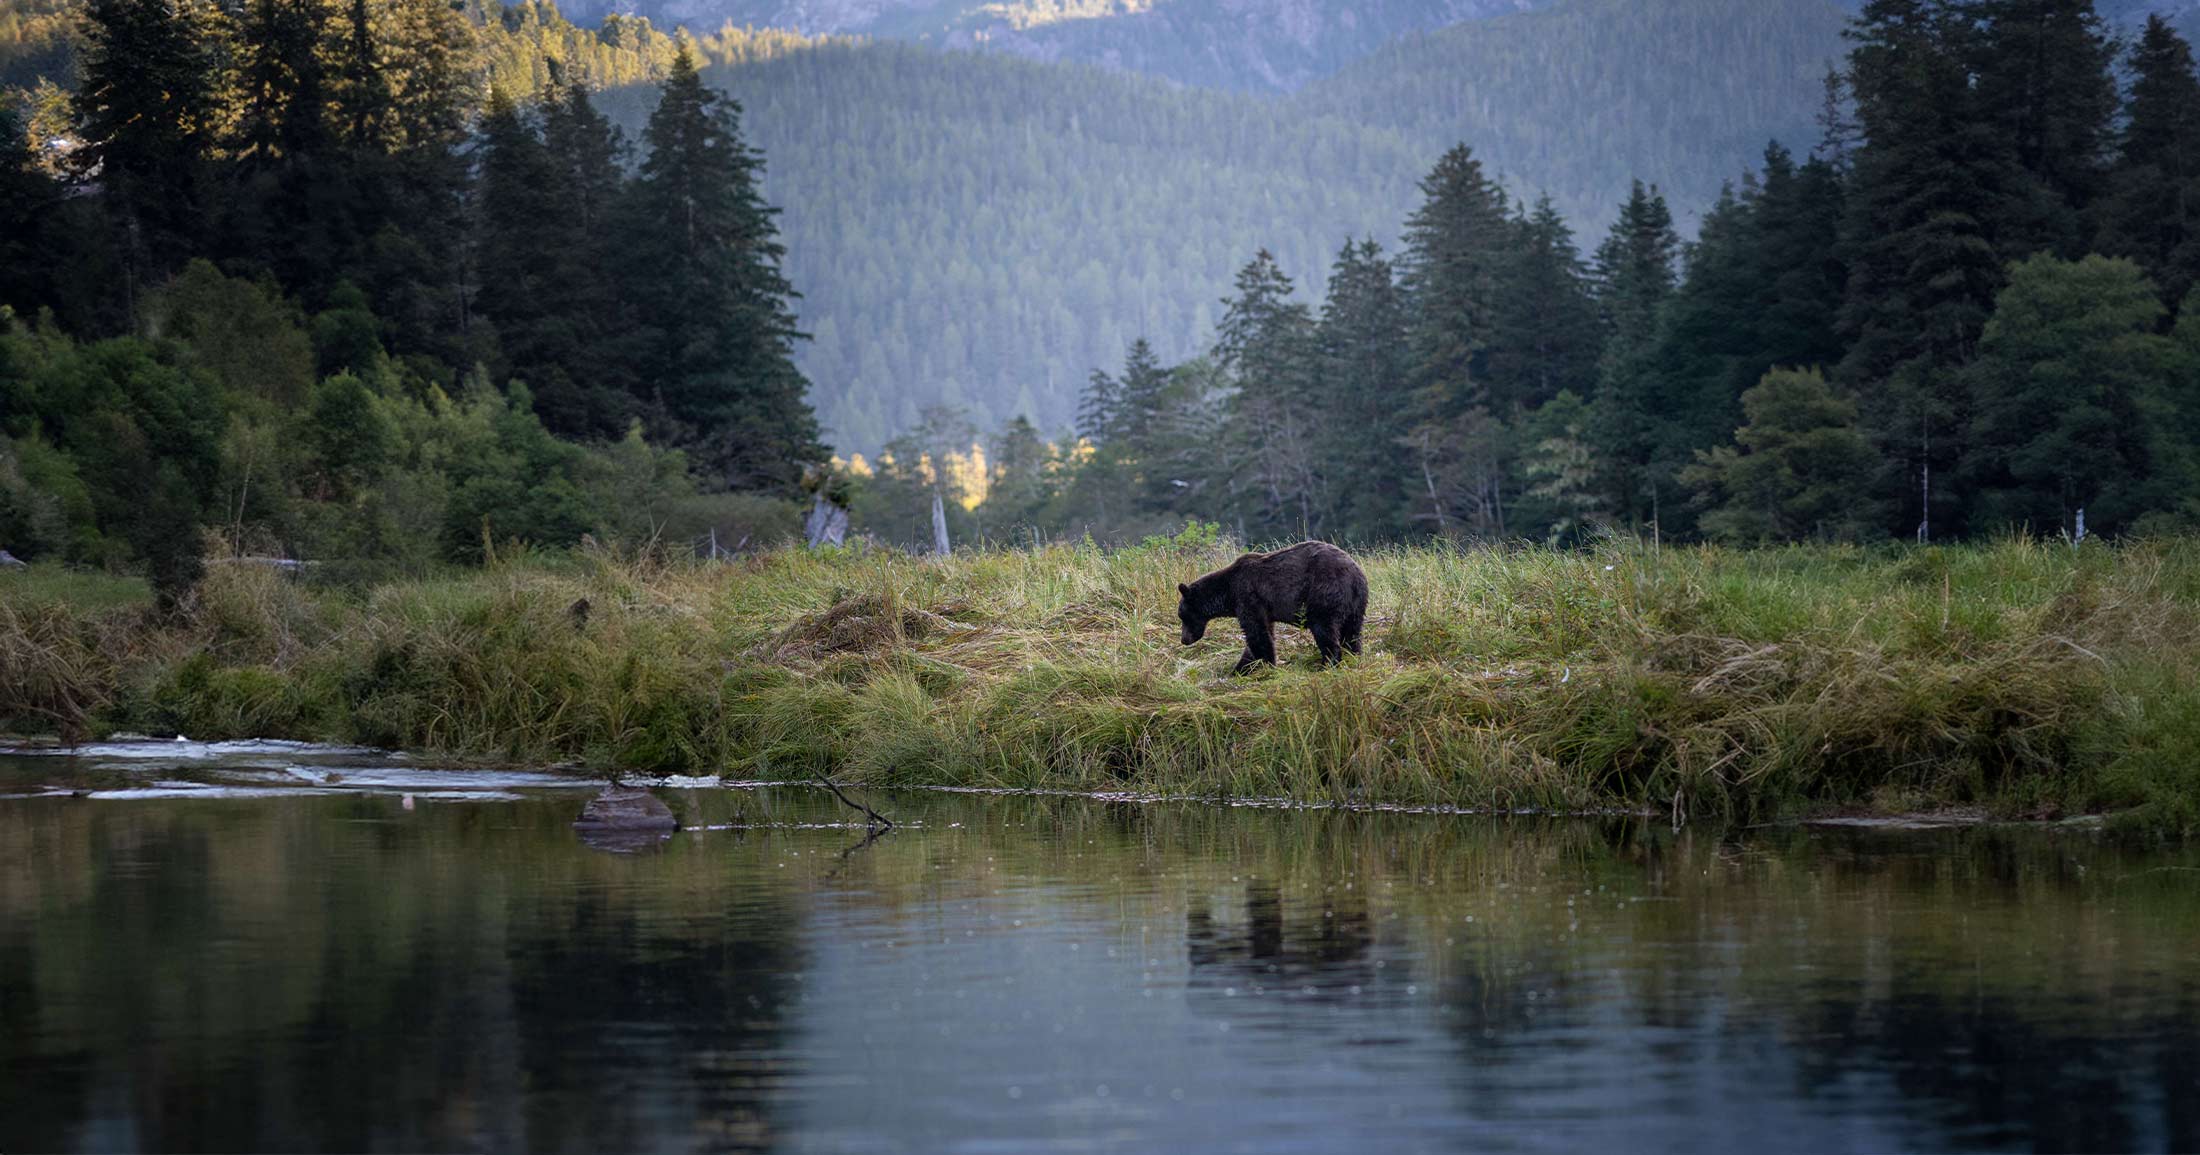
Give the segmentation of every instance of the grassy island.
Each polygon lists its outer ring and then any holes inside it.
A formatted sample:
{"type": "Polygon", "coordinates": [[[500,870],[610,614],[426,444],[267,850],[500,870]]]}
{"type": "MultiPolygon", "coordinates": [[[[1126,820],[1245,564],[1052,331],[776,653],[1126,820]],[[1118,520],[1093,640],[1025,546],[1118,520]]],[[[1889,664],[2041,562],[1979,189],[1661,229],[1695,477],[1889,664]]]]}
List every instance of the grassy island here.
{"type": "Polygon", "coordinates": [[[890,551],[769,551],[728,565],[640,560],[600,552],[501,558],[479,571],[357,589],[218,564],[180,611],[162,617],[128,584],[38,569],[0,577],[0,728],[69,736],[123,731],[336,740],[500,760],[754,778],[835,777],[879,785],[965,785],[1521,809],[1646,809],[1702,820],[1754,820],[1839,807],[1891,812],[1960,804],[2015,818],[2113,812],[2156,832],[2189,833],[2200,815],[2200,542],[2177,540],[2110,547],[2025,541],[1933,549],[1802,547],[1749,551],[1618,543],[1586,552],[1388,548],[1361,555],[1373,588],[1365,656],[1325,671],[1303,632],[1278,629],[1281,669],[1230,678],[1241,639],[1227,622],[1190,649],[1178,644],[1174,584],[1232,557],[1228,546],[1159,541],[1118,552],[1069,545],[921,558],[890,551]]]}

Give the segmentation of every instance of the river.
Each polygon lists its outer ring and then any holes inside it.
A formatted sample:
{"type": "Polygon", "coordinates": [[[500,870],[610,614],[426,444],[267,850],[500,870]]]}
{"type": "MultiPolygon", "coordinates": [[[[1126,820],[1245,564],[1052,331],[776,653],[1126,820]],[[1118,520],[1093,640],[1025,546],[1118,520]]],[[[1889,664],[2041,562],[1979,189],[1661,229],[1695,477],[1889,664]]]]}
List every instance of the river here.
{"type": "Polygon", "coordinates": [[[1060,1151],[2200,1149],[2200,853],[2132,847],[2086,828],[1789,826],[1723,832],[1638,819],[1540,819],[1294,810],[1016,795],[863,792],[901,825],[874,839],[824,790],[675,782],[658,790],[685,826],[668,837],[586,842],[571,828],[590,787],[559,775],[457,771],[370,751],[248,744],[129,744],[0,756],[0,1150],[1060,1151]]]}

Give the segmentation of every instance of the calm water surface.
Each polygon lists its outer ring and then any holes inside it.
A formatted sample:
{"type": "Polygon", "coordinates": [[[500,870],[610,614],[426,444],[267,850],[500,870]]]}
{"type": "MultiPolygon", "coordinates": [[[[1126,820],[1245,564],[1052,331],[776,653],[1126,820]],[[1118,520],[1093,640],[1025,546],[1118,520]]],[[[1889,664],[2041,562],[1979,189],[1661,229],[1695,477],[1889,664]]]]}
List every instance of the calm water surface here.
{"type": "Polygon", "coordinates": [[[1037,1151],[1262,1150],[2200,1149],[2200,854],[2135,851],[2079,830],[1774,829],[1723,836],[1627,821],[1532,822],[934,794],[872,796],[905,827],[866,845],[830,796],[811,789],[661,789],[691,830],[637,846],[588,845],[570,827],[587,792],[550,775],[461,775],[361,752],[243,744],[0,758],[0,1149],[1037,1151]]]}

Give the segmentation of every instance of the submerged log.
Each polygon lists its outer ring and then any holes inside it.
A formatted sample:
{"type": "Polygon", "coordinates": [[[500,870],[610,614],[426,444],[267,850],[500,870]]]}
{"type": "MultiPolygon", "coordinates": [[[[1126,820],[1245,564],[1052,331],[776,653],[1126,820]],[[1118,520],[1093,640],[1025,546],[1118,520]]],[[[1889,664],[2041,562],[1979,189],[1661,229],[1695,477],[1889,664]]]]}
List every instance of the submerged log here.
{"type": "Polygon", "coordinates": [[[677,829],[678,821],[667,806],[646,789],[609,785],[599,795],[589,800],[574,828],[584,831],[668,831],[677,829]]]}

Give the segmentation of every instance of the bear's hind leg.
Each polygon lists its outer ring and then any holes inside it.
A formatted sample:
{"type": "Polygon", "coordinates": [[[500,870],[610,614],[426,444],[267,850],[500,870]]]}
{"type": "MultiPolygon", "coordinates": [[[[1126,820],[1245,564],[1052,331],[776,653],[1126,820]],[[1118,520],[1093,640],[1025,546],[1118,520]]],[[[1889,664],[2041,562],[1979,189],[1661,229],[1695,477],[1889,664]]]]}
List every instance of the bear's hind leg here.
{"type": "Polygon", "coordinates": [[[1342,643],[1345,649],[1356,655],[1362,652],[1363,615],[1355,613],[1347,618],[1342,627],[1342,643]]]}
{"type": "Polygon", "coordinates": [[[1329,617],[1316,617],[1308,627],[1326,665],[1340,665],[1343,655],[1339,623],[1329,617]]]}

